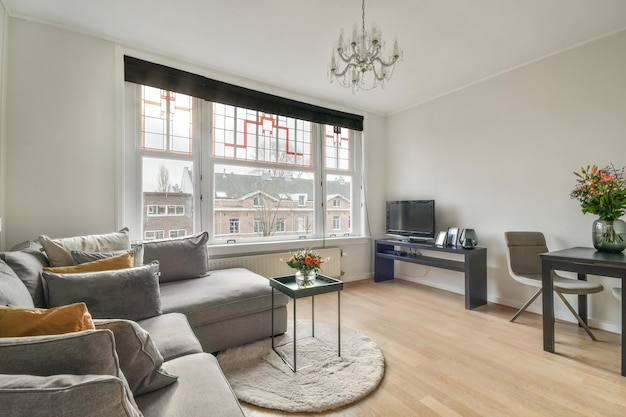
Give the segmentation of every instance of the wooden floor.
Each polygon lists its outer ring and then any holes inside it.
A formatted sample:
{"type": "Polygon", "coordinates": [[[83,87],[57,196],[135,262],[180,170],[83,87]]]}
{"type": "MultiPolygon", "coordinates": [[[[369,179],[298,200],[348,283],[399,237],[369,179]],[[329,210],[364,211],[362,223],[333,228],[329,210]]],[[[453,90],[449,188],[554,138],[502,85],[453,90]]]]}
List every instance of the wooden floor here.
{"type": "MultiPolygon", "coordinates": [[[[541,315],[525,312],[514,324],[508,321],[515,311],[511,308],[492,304],[471,311],[465,310],[463,296],[397,279],[381,283],[370,280],[346,283],[341,296],[341,311],[342,325],[358,329],[377,343],[385,356],[386,374],[379,388],[364,399],[350,406],[318,415],[351,417],[388,416],[525,416],[585,416],[626,416],[626,378],[620,375],[620,335],[594,330],[599,342],[592,342],[583,330],[573,323],[556,322],[556,355],[543,351],[541,315]]],[[[316,321],[336,322],[337,296],[333,293],[315,297],[316,321]]],[[[256,407],[243,403],[244,412],[250,417],[292,415],[256,407]]],[[[306,298],[298,301],[298,318],[307,318],[311,308],[306,298]]]]}

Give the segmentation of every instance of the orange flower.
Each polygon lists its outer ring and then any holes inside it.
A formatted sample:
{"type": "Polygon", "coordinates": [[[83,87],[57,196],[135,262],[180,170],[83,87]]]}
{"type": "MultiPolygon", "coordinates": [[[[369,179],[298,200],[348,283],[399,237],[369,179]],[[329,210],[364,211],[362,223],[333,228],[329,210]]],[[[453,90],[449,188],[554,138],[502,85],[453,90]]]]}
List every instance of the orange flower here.
{"type": "Polygon", "coordinates": [[[306,264],[310,264],[313,260],[313,258],[312,257],[307,255],[305,258],[305,262],[306,264]]]}

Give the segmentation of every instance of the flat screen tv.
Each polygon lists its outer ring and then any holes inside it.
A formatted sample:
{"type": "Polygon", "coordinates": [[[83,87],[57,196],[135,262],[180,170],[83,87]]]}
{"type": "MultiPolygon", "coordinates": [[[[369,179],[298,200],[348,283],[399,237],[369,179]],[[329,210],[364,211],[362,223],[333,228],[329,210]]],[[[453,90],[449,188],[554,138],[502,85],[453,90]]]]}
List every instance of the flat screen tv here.
{"type": "Polygon", "coordinates": [[[435,238],[435,200],[404,200],[402,201],[387,201],[386,206],[386,233],[391,236],[402,237],[418,240],[426,240],[435,238]]]}

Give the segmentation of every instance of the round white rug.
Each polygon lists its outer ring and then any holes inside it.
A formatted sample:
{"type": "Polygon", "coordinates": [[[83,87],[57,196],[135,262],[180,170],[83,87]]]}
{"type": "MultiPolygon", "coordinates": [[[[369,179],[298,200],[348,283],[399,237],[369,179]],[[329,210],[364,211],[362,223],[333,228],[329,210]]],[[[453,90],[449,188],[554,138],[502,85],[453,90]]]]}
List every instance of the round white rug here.
{"type": "MultiPolygon", "coordinates": [[[[229,349],[218,354],[217,358],[223,371],[239,400],[261,407],[291,412],[319,412],[344,406],[363,398],[377,388],[384,375],[384,357],[377,345],[366,336],[356,330],[341,326],[341,357],[337,357],[337,325],[319,322],[315,322],[315,338],[311,338],[311,320],[297,320],[297,361],[298,371],[294,373],[271,348],[271,339],[265,339],[239,347],[229,349]]],[[[293,350],[291,330],[286,334],[275,338],[275,345],[288,344],[279,348],[293,365],[293,350]]],[[[287,329],[292,329],[291,322],[287,329]]]]}

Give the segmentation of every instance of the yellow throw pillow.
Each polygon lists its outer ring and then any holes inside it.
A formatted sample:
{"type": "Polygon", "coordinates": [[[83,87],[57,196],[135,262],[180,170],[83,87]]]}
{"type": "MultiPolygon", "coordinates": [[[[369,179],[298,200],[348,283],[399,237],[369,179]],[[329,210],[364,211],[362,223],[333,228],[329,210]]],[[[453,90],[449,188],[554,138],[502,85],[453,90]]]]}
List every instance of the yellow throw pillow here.
{"type": "Polygon", "coordinates": [[[0,306],[0,337],[15,337],[49,335],[53,335],[95,329],[94,323],[85,303],[81,302],[49,309],[37,308],[28,308],[0,306]]]}
{"type": "Polygon", "coordinates": [[[128,252],[120,255],[72,266],[48,267],[43,268],[44,271],[56,273],[72,273],[95,272],[130,268],[134,266],[134,254],[132,250],[128,252]]]}

